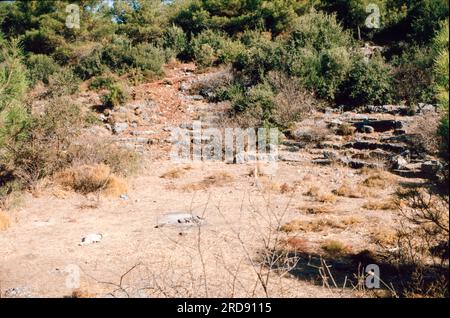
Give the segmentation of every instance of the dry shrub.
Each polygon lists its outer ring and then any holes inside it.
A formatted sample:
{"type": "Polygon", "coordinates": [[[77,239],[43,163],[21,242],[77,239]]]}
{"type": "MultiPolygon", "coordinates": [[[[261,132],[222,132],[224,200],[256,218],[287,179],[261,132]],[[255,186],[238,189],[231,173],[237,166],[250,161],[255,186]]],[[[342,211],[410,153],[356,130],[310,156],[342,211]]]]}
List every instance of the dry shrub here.
{"type": "Polygon", "coordinates": [[[307,205],[303,206],[300,206],[299,209],[304,211],[308,214],[314,214],[312,215],[319,214],[324,214],[332,212],[332,207],[328,205],[307,205]]]}
{"type": "Polygon", "coordinates": [[[282,240],[280,244],[282,249],[288,252],[293,253],[291,252],[298,253],[308,253],[310,250],[307,239],[296,237],[289,237],[288,239],[282,240]]]}
{"type": "Polygon", "coordinates": [[[409,278],[407,284],[403,287],[402,294],[407,297],[448,297],[449,251],[449,198],[447,190],[442,193],[433,183],[418,187],[410,188],[397,193],[399,199],[403,204],[398,205],[401,217],[401,221],[396,233],[398,246],[398,252],[390,253],[391,263],[400,264],[407,269],[402,271],[401,275],[408,274],[409,278]]]}
{"type": "Polygon", "coordinates": [[[101,140],[97,137],[85,135],[78,139],[72,144],[68,150],[71,158],[72,165],[89,165],[104,164],[111,168],[112,173],[122,176],[130,176],[138,170],[139,164],[139,155],[134,151],[126,149],[114,144],[108,139],[101,140]]]}
{"type": "Polygon", "coordinates": [[[339,196],[351,198],[362,198],[366,197],[371,196],[373,195],[372,190],[371,192],[369,188],[356,184],[351,184],[348,182],[344,182],[341,186],[333,191],[334,194],[339,196]]]}
{"type": "Polygon", "coordinates": [[[327,229],[344,229],[351,225],[357,224],[361,222],[361,219],[354,217],[349,217],[347,218],[338,219],[326,218],[315,220],[308,221],[302,220],[293,220],[285,224],[280,227],[280,231],[289,233],[292,232],[319,232],[323,231],[327,229]]]}
{"type": "Polygon", "coordinates": [[[391,173],[381,170],[370,170],[367,172],[368,176],[362,183],[362,185],[372,188],[386,188],[394,184],[395,182],[395,178],[391,173]]]}
{"type": "Polygon", "coordinates": [[[396,245],[398,238],[397,233],[395,230],[388,228],[384,229],[381,229],[371,234],[371,239],[375,244],[379,245],[384,248],[396,245]]]}
{"type": "Polygon", "coordinates": [[[427,114],[426,116],[415,116],[413,120],[408,128],[408,132],[411,134],[412,142],[417,150],[426,152],[426,153],[434,155],[438,154],[440,149],[439,144],[439,139],[436,135],[439,127],[440,121],[440,117],[436,115],[427,114]]]}
{"type": "Polygon", "coordinates": [[[306,191],[305,195],[310,196],[314,198],[319,202],[326,203],[331,203],[333,204],[337,202],[337,197],[332,193],[327,192],[323,192],[321,188],[317,186],[311,186],[307,192],[306,191]]]}
{"type": "Polygon", "coordinates": [[[290,184],[284,183],[280,186],[280,193],[284,194],[287,193],[293,192],[295,191],[295,187],[288,185],[290,184]]]}
{"type": "Polygon", "coordinates": [[[189,183],[182,186],[181,188],[182,190],[190,192],[195,191],[204,190],[212,186],[224,186],[234,181],[234,177],[230,174],[226,172],[222,171],[218,172],[216,172],[206,177],[200,182],[189,183]]]}
{"type": "Polygon", "coordinates": [[[6,230],[10,225],[10,219],[6,212],[0,210],[0,231],[6,230]]]}
{"type": "Polygon", "coordinates": [[[210,175],[201,182],[207,186],[222,186],[234,181],[234,177],[230,174],[229,173],[224,171],[219,171],[221,172],[216,172],[210,175]]]}
{"type": "Polygon", "coordinates": [[[288,77],[287,75],[281,72],[269,72],[269,80],[273,86],[276,92],[274,103],[274,107],[272,116],[276,123],[285,127],[289,127],[294,122],[300,121],[313,112],[318,107],[318,103],[313,94],[309,92],[303,87],[298,79],[288,77]]]}
{"type": "Polygon", "coordinates": [[[396,202],[391,198],[389,198],[389,199],[381,201],[369,201],[362,205],[363,208],[369,210],[396,210],[398,206],[396,202]]]}
{"type": "Polygon", "coordinates": [[[186,174],[186,170],[182,168],[175,168],[167,171],[160,176],[160,178],[169,179],[176,179],[180,178],[186,174]]]}
{"type": "Polygon", "coordinates": [[[75,167],[67,168],[55,175],[55,180],[63,186],[72,189],[77,192],[84,194],[101,191],[108,195],[115,196],[121,194],[126,193],[128,188],[126,182],[112,174],[111,170],[108,166],[101,164],[96,165],[84,165],[75,167]]]}
{"type": "Polygon", "coordinates": [[[342,136],[351,136],[355,134],[356,129],[355,127],[347,123],[344,123],[340,125],[339,126],[336,130],[336,134],[342,136]]]}
{"type": "Polygon", "coordinates": [[[341,257],[350,254],[352,251],[351,246],[345,244],[339,241],[334,240],[330,240],[323,243],[322,243],[321,247],[324,252],[329,256],[334,258],[337,257],[341,257]]]}

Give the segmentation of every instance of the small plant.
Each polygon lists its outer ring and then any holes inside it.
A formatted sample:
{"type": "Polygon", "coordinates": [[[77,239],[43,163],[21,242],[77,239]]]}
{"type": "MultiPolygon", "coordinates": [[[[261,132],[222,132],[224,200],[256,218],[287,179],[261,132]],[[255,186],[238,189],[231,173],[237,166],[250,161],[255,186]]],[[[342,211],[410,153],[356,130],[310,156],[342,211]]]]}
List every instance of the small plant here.
{"type": "Polygon", "coordinates": [[[94,166],[84,165],[75,167],[71,167],[59,172],[55,176],[55,180],[63,186],[70,188],[77,192],[84,194],[101,191],[109,195],[119,195],[127,192],[127,186],[125,182],[112,174],[111,169],[107,166],[102,164],[92,165],[94,166]]]}
{"type": "Polygon", "coordinates": [[[28,69],[31,86],[34,86],[38,81],[42,81],[45,84],[49,84],[49,77],[59,70],[60,66],[50,57],[46,55],[40,54],[35,55],[30,55],[26,61],[26,65],[28,69]]]}
{"type": "Polygon", "coordinates": [[[102,101],[104,106],[113,109],[119,107],[119,106],[124,104],[129,98],[128,94],[120,84],[114,84],[108,87],[108,92],[102,96],[102,101]]]}
{"type": "Polygon", "coordinates": [[[351,253],[351,247],[339,241],[333,240],[332,240],[324,242],[321,246],[322,250],[329,256],[333,258],[340,257],[344,256],[350,253],[351,253]]]}
{"type": "Polygon", "coordinates": [[[49,78],[48,92],[46,93],[51,97],[59,97],[73,94],[79,91],[79,87],[80,81],[78,77],[74,74],[71,68],[62,68],[57,71],[52,75],[49,78]]]}

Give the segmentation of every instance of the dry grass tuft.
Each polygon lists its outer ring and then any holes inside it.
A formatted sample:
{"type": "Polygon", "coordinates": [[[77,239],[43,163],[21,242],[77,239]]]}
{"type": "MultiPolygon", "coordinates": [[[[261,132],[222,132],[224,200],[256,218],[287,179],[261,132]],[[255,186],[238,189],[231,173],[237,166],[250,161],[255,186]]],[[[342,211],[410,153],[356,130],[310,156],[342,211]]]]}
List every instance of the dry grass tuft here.
{"type": "Polygon", "coordinates": [[[0,210],[0,231],[6,230],[10,225],[10,219],[6,212],[0,210]]]}
{"type": "Polygon", "coordinates": [[[342,136],[351,136],[355,134],[356,128],[350,124],[344,123],[340,125],[339,126],[336,130],[336,134],[342,136]]]}
{"type": "Polygon", "coordinates": [[[176,179],[180,178],[186,174],[186,170],[182,168],[175,168],[167,171],[160,176],[160,178],[169,179],[176,179]]]}
{"type": "Polygon", "coordinates": [[[332,212],[332,210],[331,206],[327,205],[303,205],[298,208],[308,214],[314,214],[312,215],[319,214],[324,214],[332,212]]]}
{"type": "Polygon", "coordinates": [[[370,188],[386,188],[394,184],[395,182],[395,177],[391,174],[388,172],[380,170],[372,170],[367,173],[368,177],[362,182],[362,186],[363,185],[370,188]]]}
{"type": "Polygon", "coordinates": [[[230,174],[226,172],[222,171],[221,171],[210,175],[200,182],[189,183],[182,186],[181,189],[184,191],[190,192],[195,191],[204,190],[212,186],[224,186],[234,181],[234,177],[230,174]]]}
{"type": "Polygon", "coordinates": [[[324,252],[329,256],[334,258],[335,257],[339,257],[344,256],[350,254],[352,250],[351,246],[345,244],[339,241],[334,240],[330,240],[323,243],[322,243],[321,247],[324,252]]]}
{"type": "Polygon", "coordinates": [[[230,174],[224,171],[220,171],[213,174],[207,177],[202,181],[205,185],[210,186],[222,186],[234,181],[234,177],[230,174]]]}
{"type": "Polygon", "coordinates": [[[381,210],[394,210],[398,209],[398,206],[396,202],[391,198],[383,201],[369,201],[365,203],[362,207],[367,210],[376,210],[374,211],[381,210]]]}
{"type": "Polygon", "coordinates": [[[80,193],[85,194],[102,191],[107,195],[116,196],[127,192],[128,186],[124,180],[112,174],[111,169],[107,166],[103,164],[99,164],[97,165],[84,165],[76,167],[71,167],[63,170],[55,175],[55,180],[64,187],[69,188],[80,193]]]}
{"type": "Polygon", "coordinates": [[[338,196],[352,198],[361,198],[373,196],[374,194],[370,189],[364,186],[358,185],[360,184],[353,185],[348,182],[344,182],[341,186],[333,191],[333,195],[334,194],[338,196]]]}
{"type": "Polygon", "coordinates": [[[393,246],[397,244],[399,237],[398,239],[398,234],[395,230],[388,228],[384,228],[386,229],[381,229],[371,234],[371,239],[374,243],[383,247],[393,246]]]}
{"type": "Polygon", "coordinates": [[[305,253],[309,253],[310,249],[308,245],[308,241],[306,239],[298,237],[291,237],[286,239],[281,242],[282,248],[284,251],[288,252],[305,253]]]}
{"type": "Polygon", "coordinates": [[[323,231],[327,229],[344,229],[352,225],[360,223],[361,219],[354,217],[350,217],[346,218],[338,219],[327,218],[316,220],[307,221],[303,220],[293,220],[285,224],[280,227],[280,231],[288,233],[295,232],[319,232],[323,231]]]}
{"type": "Polygon", "coordinates": [[[332,193],[327,192],[323,192],[320,187],[316,186],[311,186],[307,192],[306,191],[305,195],[310,196],[314,198],[319,202],[325,203],[329,203],[333,204],[337,202],[337,197],[332,193]]]}

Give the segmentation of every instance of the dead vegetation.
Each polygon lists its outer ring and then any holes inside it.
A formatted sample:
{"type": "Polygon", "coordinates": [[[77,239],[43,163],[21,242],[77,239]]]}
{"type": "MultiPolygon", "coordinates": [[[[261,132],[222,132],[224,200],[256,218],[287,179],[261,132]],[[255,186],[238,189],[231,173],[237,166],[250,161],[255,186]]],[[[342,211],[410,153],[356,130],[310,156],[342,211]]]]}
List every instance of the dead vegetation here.
{"type": "Polygon", "coordinates": [[[304,194],[312,197],[319,202],[333,204],[337,202],[337,196],[330,192],[323,191],[320,187],[316,186],[311,186],[307,192],[304,194]]]}
{"type": "Polygon", "coordinates": [[[396,184],[396,180],[394,176],[390,173],[386,171],[380,170],[373,170],[371,169],[367,170],[363,169],[362,171],[361,169],[361,174],[365,174],[367,175],[366,179],[362,182],[362,186],[363,185],[370,188],[386,188],[392,186],[396,184]]]}
{"type": "Polygon", "coordinates": [[[0,231],[6,230],[10,225],[10,219],[8,215],[4,211],[0,210],[0,231]]]}
{"type": "Polygon", "coordinates": [[[376,210],[374,211],[383,210],[396,210],[398,207],[397,203],[392,198],[388,198],[383,200],[375,201],[372,200],[367,202],[362,205],[363,208],[369,210],[376,210]]]}
{"type": "Polygon", "coordinates": [[[361,218],[355,217],[346,217],[344,218],[325,218],[310,220],[309,221],[296,219],[284,224],[280,227],[280,231],[289,233],[294,232],[319,232],[324,231],[328,229],[345,229],[352,225],[358,224],[362,222],[361,218]]]}
{"type": "Polygon", "coordinates": [[[336,258],[344,256],[351,253],[353,251],[352,250],[351,246],[347,245],[340,241],[334,240],[330,240],[321,244],[321,247],[328,257],[336,258]]]}
{"type": "Polygon", "coordinates": [[[160,178],[167,179],[178,179],[182,177],[186,174],[187,170],[190,170],[191,168],[190,166],[186,166],[184,167],[179,167],[171,169],[170,169],[162,174],[160,177],[160,178]]]}
{"type": "Polygon", "coordinates": [[[214,186],[221,187],[229,184],[235,180],[234,176],[227,172],[223,171],[218,171],[204,178],[202,181],[185,184],[180,188],[183,190],[189,192],[203,190],[207,189],[214,186]]]}
{"type": "Polygon", "coordinates": [[[96,165],[85,165],[67,168],[55,175],[55,181],[62,185],[64,187],[69,188],[79,193],[86,194],[96,192],[100,192],[110,196],[116,196],[128,192],[128,187],[125,181],[121,178],[113,174],[109,166],[100,164],[96,165]]]}

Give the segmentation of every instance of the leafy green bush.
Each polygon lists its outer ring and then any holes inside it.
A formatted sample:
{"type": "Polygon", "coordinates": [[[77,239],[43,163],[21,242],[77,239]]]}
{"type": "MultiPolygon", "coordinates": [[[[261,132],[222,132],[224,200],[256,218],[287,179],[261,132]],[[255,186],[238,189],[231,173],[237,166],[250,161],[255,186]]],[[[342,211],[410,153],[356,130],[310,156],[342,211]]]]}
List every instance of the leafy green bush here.
{"type": "Polygon", "coordinates": [[[95,48],[90,54],[82,58],[76,66],[74,70],[75,74],[83,80],[86,80],[94,76],[101,75],[106,69],[104,62],[104,57],[102,56],[102,52],[101,48],[95,48]]]}
{"type": "Polygon", "coordinates": [[[124,88],[119,84],[117,83],[112,85],[108,87],[108,92],[102,96],[102,101],[104,106],[110,108],[116,108],[127,101],[129,97],[127,93],[124,88]]]}
{"type": "Polygon", "coordinates": [[[265,82],[254,86],[248,89],[245,93],[241,94],[234,95],[232,101],[233,108],[236,113],[239,113],[247,111],[252,108],[261,110],[261,118],[258,119],[264,122],[270,119],[272,110],[275,104],[275,95],[272,88],[268,82],[265,82]]]}
{"type": "Polygon", "coordinates": [[[188,42],[187,37],[182,28],[175,25],[172,26],[165,30],[163,40],[163,45],[165,49],[169,49],[173,51],[175,56],[184,58],[186,53],[188,42]]]}
{"type": "Polygon", "coordinates": [[[112,76],[114,75],[110,74],[108,75],[104,75],[98,76],[92,79],[91,83],[89,85],[89,89],[95,90],[104,89],[105,89],[113,85],[116,81],[112,76]]]}
{"type": "Polygon", "coordinates": [[[415,42],[422,43],[428,43],[440,29],[441,24],[449,15],[449,5],[448,1],[442,0],[411,0],[408,9],[407,20],[409,31],[408,37],[415,42]]]}
{"type": "Polygon", "coordinates": [[[396,101],[404,101],[412,108],[419,103],[431,103],[434,99],[434,93],[432,87],[433,77],[430,71],[433,61],[431,49],[414,46],[407,49],[401,56],[395,57],[391,63],[394,67],[394,78],[395,92],[394,97],[396,101]]]}
{"type": "Polygon", "coordinates": [[[38,81],[42,81],[45,85],[49,83],[49,77],[60,69],[59,65],[49,56],[41,54],[31,55],[27,58],[26,63],[29,73],[29,78],[32,86],[34,86],[38,81]]]}
{"type": "Polygon", "coordinates": [[[56,97],[68,95],[71,95],[75,93],[79,90],[80,79],[74,74],[73,69],[68,67],[64,67],[57,71],[49,77],[48,95],[52,97],[56,97]]]}
{"type": "Polygon", "coordinates": [[[292,76],[300,78],[304,86],[308,89],[315,91],[318,97],[331,100],[335,98],[338,88],[346,78],[351,66],[353,42],[349,33],[343,30],[336,20],[335,16],[330,16],[320,12],[314,12],[314,11],[299,18],[287,39],[283,39],[283,50],[281,56],[284,71],[292,76]]]}
{"type": "Polygon", "coordinates": [[[242,34],[240,38],[241,43],[247,48],[238,53],[233,64],[233,66],[237,72],[241,82],[246,86],[254,85],[261,82],[269,71],[279,68],[279,61],[281,48],[279,43],[271,40],[271,35],[267,33],[263,33],[255,31],[247,31],[242,34]]]}
{"type": "Polygon", "coordinates": [[[447,162],[447,176],[448,174],[449,146],[449,69],[449,23],[448,18],[442,25],[440,30],[433,39],[433,46],[436,57],[433,67],[433,71],[435,78],[435,86],[436,98],[439,105],[443,109],[444,113],[438,133],[441,139],[441,152],[442,156],[447,162]]]}
{"type": "Polygon", "coordinates": [[[344,99],[348,98],[350,102],[354,105],[379,104],[386,104],[390,102],[392,97],[392,80],[391,70],[379,54],[369,60],[360,59],[355,62],[349,73],[349,78],[342,84],[341,91],[344,99]]]}
{"type": "Polygon", "coordinates": [[[25,67],[22,63],[22,52],[17,40],[14,40],[9,43],[4,43],[0,50],[0,113],[12,105],[20,104],[28,87],[28,81],[26,77],[26,71],[25,67]]]}

